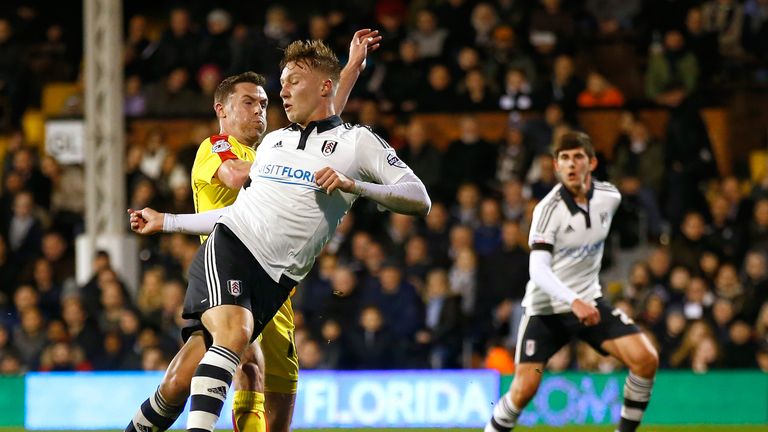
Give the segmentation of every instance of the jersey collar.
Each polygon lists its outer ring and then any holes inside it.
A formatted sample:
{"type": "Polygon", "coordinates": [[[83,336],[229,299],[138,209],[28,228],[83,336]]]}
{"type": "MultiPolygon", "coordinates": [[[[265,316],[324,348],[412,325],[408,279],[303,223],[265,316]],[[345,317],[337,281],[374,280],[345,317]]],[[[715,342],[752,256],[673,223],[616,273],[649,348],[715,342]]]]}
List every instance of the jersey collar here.
{"type": "Polygon", "coordinates": [[[590,187],[587,193],[587,211],[586,211],[576,203],[575,199],[571,193],[562,183],[559,193],[572,215],[580,213],[584,215],[587,227],[591,227],[591,222],[589,214],[590,201],[593,195],[594,187],[594,181],[590,180],[590,187]]]}
{"type": "Polygon", "coordinates": [[[318,133],[322,133],[341,125],[343,123],[341,119],[338,115],[333,115],[324,119],[310,122],[306,129],[302,129],[301,126],[296,123],[292,123],[289,127],[290,130],[296,131],[300,131],[309,133],[315,128],[317,128],[318,133]]]}

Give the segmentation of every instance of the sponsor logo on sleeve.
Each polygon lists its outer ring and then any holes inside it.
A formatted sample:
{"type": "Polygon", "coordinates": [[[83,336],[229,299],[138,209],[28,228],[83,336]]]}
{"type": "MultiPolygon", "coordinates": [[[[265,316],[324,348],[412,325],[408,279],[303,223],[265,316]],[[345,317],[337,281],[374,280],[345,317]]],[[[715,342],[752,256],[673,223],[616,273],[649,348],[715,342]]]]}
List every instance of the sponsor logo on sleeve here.
{"type": "Polygon", "coordinates": [[[387,161],[389,165],[396,167],[405,169],[408,166],[403,162],[393,153],[389,153],[387,156],[387,161]]]}
{"type": "Polygon", "coordinates": [[[232,147],[230,143],[226,140],[222,139],[215,142],[212,147],[212,153],[218,153],[225,152],[231,149],[232,147]]]}

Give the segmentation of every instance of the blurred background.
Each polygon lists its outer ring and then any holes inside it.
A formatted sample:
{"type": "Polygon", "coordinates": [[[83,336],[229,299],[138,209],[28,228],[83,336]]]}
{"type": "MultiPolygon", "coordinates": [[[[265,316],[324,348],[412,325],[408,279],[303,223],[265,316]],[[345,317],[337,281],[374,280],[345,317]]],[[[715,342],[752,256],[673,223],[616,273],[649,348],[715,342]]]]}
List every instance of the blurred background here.
{"type": "MultiPolygon", "coordinates": [[[[173,213],[193,213],[189,174],[198,143],[219,130],[211,103],[216,86],[226,76],[253,69],[267,77],[270,130],[287,125],[278,96],[281,49],[297,38],[325,39],[345,64],[351,35],[359,28],[376,28],[384,37],[381,48],[371,55],[341,118],[369,126],[392,145],[427,186],[434,203],[425,220],[383,212],[361,199],[346,217],[294,298],[297,346],[302,370],[427,369],[490,369],[506,375],[514,371],[514,345],[528,271],[527,235],[533,206],[557,183],[549,148],[561,133],[576,129],[592,135],[600,162],[594,177],[615,183],[624,194],[606,249],[601,277],[605,296],[641,325],[658,348],[664,368],[704,373],[716,369],[768,369],[768,0],[507,0],[485,1],[455,0],[216,1],[158,2],[131,0],[122,6],[121,96],[125,138],[108,144],[124,166],[117,188],[124,188],[121,209],[149,207],[173,213]]],[[[116,262],[114,254],[93,245],[82,266],[76,267],[76,238],[88,232],[87,151],[83,120],[86,104],[84,8],[78,1],[54,8],[51,1],[8,1],[0,7],[0,375],[44,371],[164,370],[179,347],[186,270],[199,246],[199,238],[177,234],[138,239],[135,271],[116,262]]],[[[621,365],[578,342],[562,349],[546,367],[553,371],[621,371],[621,365]]]]}

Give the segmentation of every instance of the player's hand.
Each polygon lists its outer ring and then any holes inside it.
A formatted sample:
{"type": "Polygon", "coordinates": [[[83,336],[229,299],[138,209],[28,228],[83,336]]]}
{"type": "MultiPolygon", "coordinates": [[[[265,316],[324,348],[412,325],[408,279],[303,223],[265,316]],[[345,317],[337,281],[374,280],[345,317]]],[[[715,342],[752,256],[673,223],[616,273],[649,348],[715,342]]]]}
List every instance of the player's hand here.
{"type": "Polygon", "coordinates": [[[349,60],[347,66],[357,68],[358,72],[362,72],[366,66],[366,58],[369,52],[377,50],[380,46],[380,42],[382,38],[379,34],[378,30],[364,29],[356,31],[350,43],[349,60]]]}
{"type": "Polygon", "coordinates": [[[597,308],[592,305],[587,303],[580,299],[575,299],[571,306],[572,311],[577,317],[581,323],[587,326],[592,326],[598,324],[600,321],[600,314],[597,308]]]}
{"type": "Polygon", "coordinates": [[[315,173],[315,177],[317,185],[326,191],[329,195],[338,189],[344,192],[352,193],[354,190],[355,184],[354,180],[350,179],[341,173],[330,167],[325,167],[315,173]]]}
{"type": "Polygon", "coordinates": [[[150,208],[145,208],[141,210],[128,209],[131,230],[139,234],[145,235],[149,235],[162,232],[165,214],[164,213],[160,213],[150,208]]]}

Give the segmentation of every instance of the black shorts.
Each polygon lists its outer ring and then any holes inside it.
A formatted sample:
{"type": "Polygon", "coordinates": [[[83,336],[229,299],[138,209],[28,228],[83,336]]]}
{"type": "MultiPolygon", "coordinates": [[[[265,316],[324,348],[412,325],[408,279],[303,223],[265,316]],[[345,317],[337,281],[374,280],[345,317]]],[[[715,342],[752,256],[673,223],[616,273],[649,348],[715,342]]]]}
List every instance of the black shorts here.
{"type": "Polygon", "coordinates": [[[206,310],[222,305],[239,305],[251,311],[254,319],[254,331],[250,341],[255,340],[288,297],[296,282],[284,276],[276,283],[266,272],[243,243],[224,224],[216,224],[214,229],[198,251],[190,267],[189,274],[189,283],[186,293],[183,314],[183,318],[195,321],[181,331],[185,342],[194,331],[203,330],[207,346],[211,345],[211,337],[199,320],[206,310]]]}
{"type": "Polygon", "coordinates": [[[575,337],[586,342],[603,355],[609,354],[601,348],[601,344],[605,341],[640,332],[639,328],[619,309],[612,306],[602,298],[597,298],[596,306],[600,313],[600,321],[597,325],[589,326],[582,324],[574,314],[570,312],[561,314],[541,315],[524,315],[520,325],[515,355],[515,363],[546,363],[548,359],[575,337]]]}

